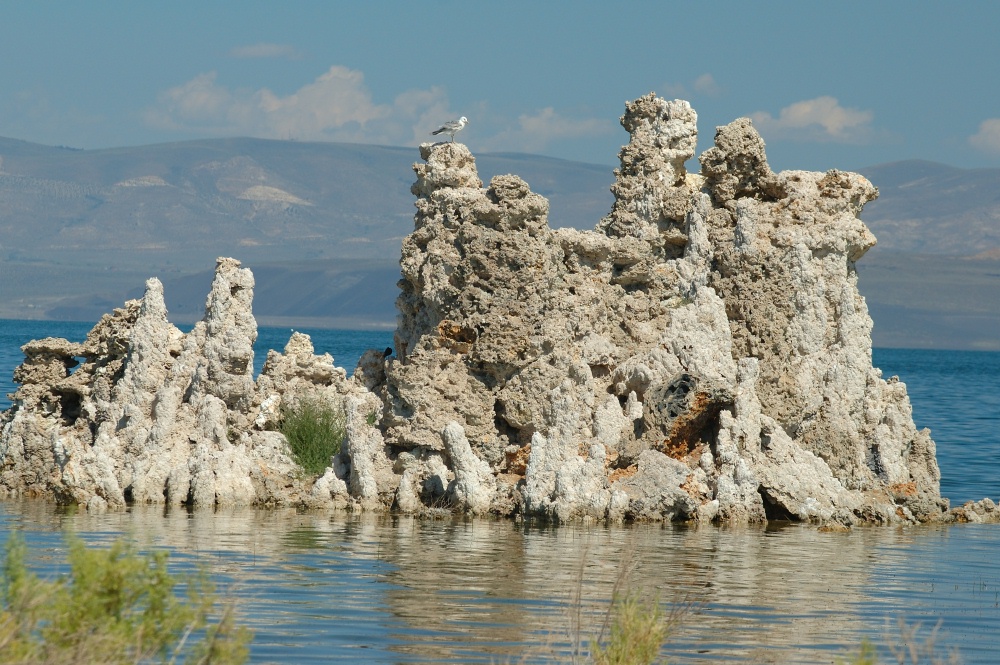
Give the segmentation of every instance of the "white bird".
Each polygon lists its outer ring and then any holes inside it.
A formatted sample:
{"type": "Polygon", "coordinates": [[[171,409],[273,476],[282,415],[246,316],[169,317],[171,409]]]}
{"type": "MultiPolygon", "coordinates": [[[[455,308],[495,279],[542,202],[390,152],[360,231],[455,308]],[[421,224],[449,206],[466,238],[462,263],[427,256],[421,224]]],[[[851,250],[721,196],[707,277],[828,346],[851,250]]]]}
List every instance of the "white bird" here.
{"type": "Polygon", "coordinates": [[[450,121],[431,133],[432,135],[447,134],[451,137],[453,143],[455,134],[463,129],[468,122],[468,119],[464,116],[456,121],[450,121]]]}

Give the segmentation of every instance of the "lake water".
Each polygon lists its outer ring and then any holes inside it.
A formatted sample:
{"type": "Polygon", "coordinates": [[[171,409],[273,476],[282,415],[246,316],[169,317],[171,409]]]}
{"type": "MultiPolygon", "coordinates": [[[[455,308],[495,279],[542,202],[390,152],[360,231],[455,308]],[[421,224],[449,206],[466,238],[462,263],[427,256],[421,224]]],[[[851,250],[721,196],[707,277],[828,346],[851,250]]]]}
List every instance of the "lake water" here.
{"type": "MultiPolygon", "coordinates": [[[[580,606],[585,623],[596,631],[624,558],[637,562],[629,583],[672,607],[690,607],[664,654],[670,663],[833,663],[865,637],[894,642],[897,618],[922,623],[927,630],[942,620],[939,645],[959,648],[965,663],[996,663],[1000,658],[1000,525],[858,528],[846,533],[826,533],[800,525],[734,528],[639,525],[624,527],[542,526],[484,519],[415,520],[407,517],[298,512],[294,510],[171,511],[139,506],[125,513],[93,515],[60,509],[44,502],[0,502],[0,540],[15,529],[25,534],[38,569],[51,575],[65,570],[64,530],[71,530],[97,545],[124,534],[146,547],[168,548],[175,571],[203,565],[238,603],[241,619],[256,631],[250,658],[254,663],[565,663],[573,640],[568,629],[572,606],[580,606]]],[[[1000,353],[875,349],[875,365],[906,382],[918,426],[932,428],[942,471],[942,492],[955,504],[985,496],[1000,497],[1000,353]]],[[[18,347],[30,339],[52,335],[81,341],[90,325],[0,320],[0,408],[6,408],[12,369],[23,359],[18,347]]],[[[364,349],[390,346],[392,333],[303,330],[311,334],[318,353],[327,351],[350,370],[364,349]]],[[[258,348],[282,348],[290,331],[261,328],[258,348]]]]}

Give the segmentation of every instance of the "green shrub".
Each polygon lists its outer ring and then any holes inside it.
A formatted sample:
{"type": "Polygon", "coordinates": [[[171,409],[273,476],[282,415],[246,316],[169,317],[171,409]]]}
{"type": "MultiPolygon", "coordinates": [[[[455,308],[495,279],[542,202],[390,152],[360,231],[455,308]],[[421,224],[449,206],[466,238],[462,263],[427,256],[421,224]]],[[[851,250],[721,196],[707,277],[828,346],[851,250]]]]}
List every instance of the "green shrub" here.
{"type": "Polygon", "coordinates": [[[235,626],[232,607],[225,608],[215,624],[211,621],[215,600],[214,589],[204,574],[186,579],[187,599],[178,598],[174,591],[178,581],[167,572],[168,552],[162,551],[141,555],[122,539],[107,549],[87,548],[78,538],[69,539],[70,574],[48,582],[40,579],[26,567],[27,549],[21,536],[13,535],[8,540],[2,580],[3,607],[0,611],[0,665],[26,664],[65,665],[76,663],[111,665],[155,662],[224,665],[246,662],[251,631],[235,626]]]}
{"type": "Polygon", "coordinates": [[[567,662],[573,665],[649,665],[657,661],[660,653],[674,629],[681,624],[697,605],[691,602],[673,603],[669,607],[660,603],[658,599],[644,596],[630,584],[629,580],[637,564],[634,545],[630,542],[619,555],[617,576],[610,594],[610,602],[593,604],[585,601],[583,592],[587,553],[585,548],[578,561],[575,583],[570,586],[570,596],[566,608],[567,628],[566,637],[571,650],[569,654],[553,652],[556,662],[567,662]],[[600,625],[590,625],[595,617],[600,617],[600,625]]]}
{"type": "Polygon", "coordinates": [[[612,602],[610,629],[606,640],[602,642],[600,638],[591,645],[591,657],[594,665],[649,665],[657,660],[661,648],[668,638],[673,623],[657,601],[643,601],[634,591],[612,602]]]}
{"type": "Polygon", "coordinates": [[[289,407],[283,407],[281,417],[280,432],[287,438],[294,460],[306,471],[313,474],[321,474],[331,463],[331,458],[338,453],[345,435],[345,418],[344,413],[319,399],[313,398],[300,400],[289,407]]]}
{"type": "Polygon", "coordinates": [[[863,638],[861,645],[857,654],[851,656],[850,661],[837,660],[838,665],[878,665],[877,651],[873,643],[866,638],[863,638]]]}
{"type": "MultiPolygon", "coordinates": [[[[925,637],[920,623],[910,625],[900,618],[897,622],[899,635],[895,635],[887,633],[883,635],[884,647],[892,657],[891,661],[901,665],[960,665],[961,658],[957,650],[945,651],[937,645],[938,634],[942,624],[941,620],[925,637]]],[[[851,655],[849,660],[838,659],[838,665],[879,665],[878,651],[874,643],[864,637],[859,652],[851,655]]]]}

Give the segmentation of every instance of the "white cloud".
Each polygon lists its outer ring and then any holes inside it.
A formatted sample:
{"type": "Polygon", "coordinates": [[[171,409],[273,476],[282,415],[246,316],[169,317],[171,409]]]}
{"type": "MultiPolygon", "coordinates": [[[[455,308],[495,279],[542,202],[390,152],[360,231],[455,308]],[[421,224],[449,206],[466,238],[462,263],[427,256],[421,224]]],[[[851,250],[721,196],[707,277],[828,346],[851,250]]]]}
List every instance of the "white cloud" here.
{"type": "Polygon", "coordinates": [[[701,96],[708,97],[717,97],[722,94],[723,90],[710,73],[704,73],[696,78],[693,82],[687,83],[665,83],[660,88],[660,94],[665,98],[678,98],[690,100],[693,97],[701,96]]]}
{"type": "Polygon", "coordinates": [[[480,143],[484,149],[493,150],[541,152],[553,141],[600,135],[614,130],[614,124],[602,120],[590,118],[576,119],[568,118],[557,113],[553,107],[546,107],[534,114],[523,114],[519,116],[517,126],[503,131],[480,143]]]}
{"type": "Polygon", "coordinates": [[[254,94],[255,101],[269,130],[274,131],[279,135],[286,133],[299,133],[310,136],[321,136],[326,132],[335,131],[354,122],[362,130],[367,123],[388,116],[391,111],[387,106],[375,104],[363,81],[362,73],[345,67],[333,66],[316,80],[286,97],[280,97],[265,88],[254,94]]]}
{"type": "Polygon", "coordinates": [[[785,138],[794,140],[853,143],[863,143],[869,140],[872,134],[871,122],[874,116],[874,112],[841,106],[836,98],[829,96],[822,96],[814,99],[799,101],[781,109],[777,119],[767,112],[756,112],[750,116],[757,127],[766,138],[785,138]]]}
{"type": "Polygon", "coordinates": [[[378,103],[366,85],[362,72],[341,66],[333,66],[315,80],[286,95],[280,95],[269,89],[236,89],[223,85],[215,72],[203,73],[182,84],[161,92],[155,106],[146,110],[144,120],[150,126],[190,135],[213,136],[247,136],[282,139],[358,142],[397,145],[414,144],[435,140],[429,133],[443,122],[463,114],[471,118],[470,126],[460,137],[477,150],[544,152],[551,143],[613,133],[617,125],[610,120],[567,117],[551,107],[520,115],[514,123],[490,115],[481,103],[478,116],[473,105],[458,113],[451,109],[445,89],[439,86],[401,92],[389,103],[378,103]]]}
{"type": "Polygon", "coordinates": [[[245,59],[256,58],[284,58],[294,60],[303,58],[303,54],[297,49],[292,46],[270,43],[257,43],[257,44],[235,47],[229,51],[230,57],[245,59]]]}
{"type": "Polygon", "coordinates": [[[404,92],[391,104],[379,104],[374,101],[361,72],[341,66],[332,66],[326,73],[287,96],[281,96],[266,88],[255,90],[234,90],[218,83],[216,72],[202,74],[187,82],[160,93],[157,106],[146,111],[146,123],[158,128],[210,135],[245,135],[268,138],[393,143],[407,142],[423,130],[429,113],[448,118],[446,96],[442,88],[404,92]]]}
{"type": "Polygon", "coordinates": [[[601,131],[605,124],[597,119],[568,119],[556,113],[553,107],[546,107],[534,115],[523,114],[519,116],[519,125],[522,132],[529,136],[551,140],[592,135],[601,131]]]}
{"type": "Polygon", "coordinates": [[[704,95],[712,97],[718,96],[722,91],[721,87],[716,82],[713,76],[709,73],[705,73],[697,78],[693,84],[695,92],[704,95]]]}
{"type": "Polygon", "coordinates": [[[437,85],[427,90],[414,90],[403,92],[396,97],[393,104],[394,111],[391,121],[395,126],[394,134],[402,137],[409,131],[408,142],[419,143],[434,139],[428,135],[430,131],[437,128],[445,121],[458,116],[450,111],[445,90],[437,85]]]}
{"type": "Polygon", "coordinates": [[[980,125],[978,132],[968,138],[969,144],[973,147],[987,153],[1000,154],[1000,118],[985,119],[980,125]]]}
{"type": "Polygon", "coordinates": [[[186,125],[194,124],[220,126],[229,124],[226,119],[237,102],[229,91],[215,83],[216,73],[210,72],[196,77],[188,82],[170,89],[159,95],[159,106],[146,112],[146,119],[148,123],[158,127],[172,129],[182,129],[186,125]]]}

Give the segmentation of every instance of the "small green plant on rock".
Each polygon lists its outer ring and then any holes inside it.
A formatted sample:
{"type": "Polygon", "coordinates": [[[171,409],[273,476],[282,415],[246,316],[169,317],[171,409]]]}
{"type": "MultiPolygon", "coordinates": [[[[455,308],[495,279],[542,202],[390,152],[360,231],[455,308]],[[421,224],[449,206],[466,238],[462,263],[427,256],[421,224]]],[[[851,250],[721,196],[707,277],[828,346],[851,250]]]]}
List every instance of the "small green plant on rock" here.
{"type": "Polygon", "coordinates": [[[339,452],[345,435],[345,426],[346,420],[343,412],[318,398],[302,398],[288,406],[282,406],[280,431],[288,441],[294,461],[308,473],[321,474],[330,465],[332,457],[339,452]]]}
{"type": "Polygon", "coordinates": [[[16,534],[8,540],[2,580],[2,608],[0,612],[0,665],[40,664],[53,665],[84,663],[99,665],[184,662],[201,665],[225,665],[245,663],[252,632],[235,625],[232,607],[225,608],[213,623],[214,589],[204,574],[186,579],[187,599],[174,595],[178,581],[167,572],[167,551],[141,555],[121,539],[107,549],[87,548],[79,539],[71,539],[69,552],[70,574],[52,581],[41,580],[26,567],[27,549],[23,539],[16,534]]]}

